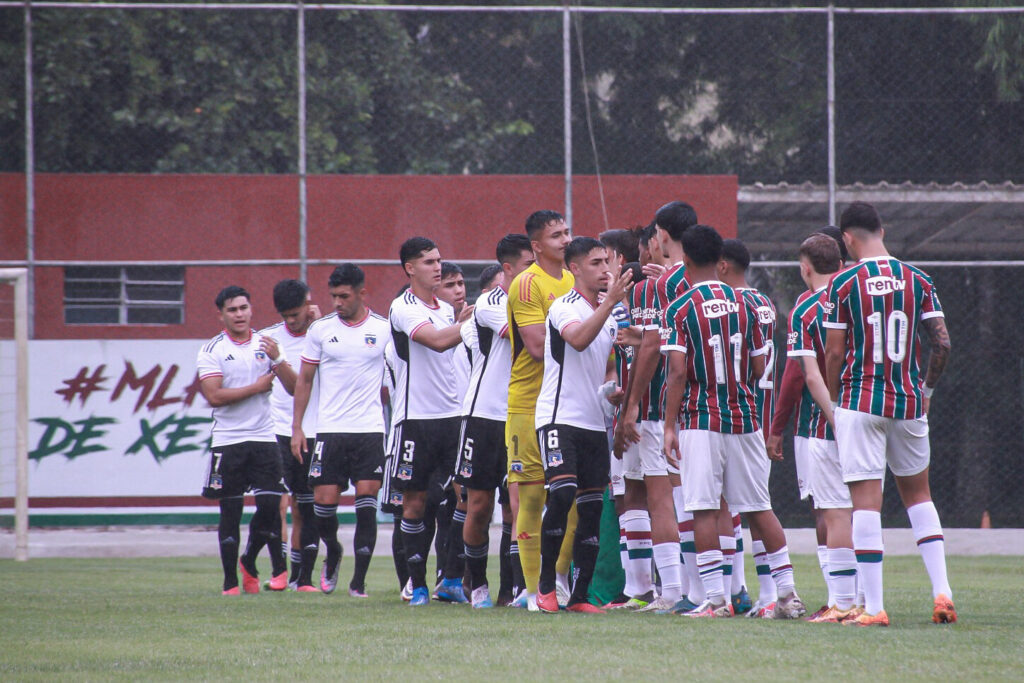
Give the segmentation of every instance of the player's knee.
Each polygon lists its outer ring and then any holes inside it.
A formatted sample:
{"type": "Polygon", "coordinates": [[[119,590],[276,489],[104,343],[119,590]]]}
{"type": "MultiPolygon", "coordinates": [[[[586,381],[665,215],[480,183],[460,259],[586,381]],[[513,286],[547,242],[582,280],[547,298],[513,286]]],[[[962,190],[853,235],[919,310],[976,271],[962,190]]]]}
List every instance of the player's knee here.
{"type": "Polygon", "coordinates": [[[567,514],[576,497],[577,487],[577,481],[575,477],[566,477],[552,482],[549,486],[547,502],[548,508],[554,508],[560,510],[564,510],[567,514]]]}
{"type": "Polygon", "coordinates": [[[580,492],[576,495],[576,502],[578,518],[577,535],[582,539],[587,539],[598,535],[600,528],[600,522],[603,500],[603,490],[588,490],[580,492]]]}

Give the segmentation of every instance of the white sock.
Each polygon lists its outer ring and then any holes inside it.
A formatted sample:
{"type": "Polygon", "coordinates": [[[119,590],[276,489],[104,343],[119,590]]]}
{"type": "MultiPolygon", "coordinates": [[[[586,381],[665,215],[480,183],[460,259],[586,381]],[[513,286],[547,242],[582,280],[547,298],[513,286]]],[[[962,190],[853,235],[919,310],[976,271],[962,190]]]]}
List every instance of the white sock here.
{"type": "Polygon", "coordinates": [[[933,598],[943,594],[952,599],[952,592],[948,582],[945,554],[943,532],[937,511],[932,500],[912,506],[906,510],[908,514],[917,545],[932,583],[933,598]]]}
{"type": "Polygon", "coordinates": [[[856,556],[852,548],[827,548],[829,570],[830,598],[834,598],[834,605],[837,609],[845,611],[853,607],[856,597],[857,587],[857,567],[856,556]]]}
{"type": "Polygon", "coordinates": [[[758,601],[764,606],[777,601],[778,596],[776,586],[771,574],[763,541],[757,540],[752,541],[752,551],[759,587],[758,601]]]}
{"type": "Polygon", "coordinates": [[[883,590],[883,567],[884,547],[882,537],[881,517],[879,512],[868,510],[853,510],[853,540],[857,563],[857,572],[860,588],[864,594],[866,614],[874,615],[884,609],[883,590]]]}
{"type": "Polygon", "coordinates": [[[706,595],[706,599],[715,604],[720,604],[726,601],[723,580],[722,566],[723,562],[723,556],[720,550],[703,551],[697,555],[696,560],[706,595]]]}
{"type": "Polygon", "coordinates": [[[620,562],[625,575],[625,583],[623,589],[623,593],[628,596],[634,594],[636,587],[631,583],[632,577],[628,570],[629,564],[628,550],[625,530],[624,525],[624,514],[618,516],[620,540],[619,546],[620,562]]]}
{"type": "MultiPolygon", "coordinates": [[[[690,551],[684,550],[684,522],[686,515],[683,505],[683,491],[682,486],[677,486],[672,488],[672,493],[678,528],[679,532],[680,546],[680,562],[682,566],[681,573],[681,587],[684,595],[688,595],[690,590],[691,576],[685,565],[686,561],[685,553],[690,551]]],[[[692,541],[692,515],[689,517],[690,541],[692,541]]]]}
{"type": "Polygon", "coordinates": [[[787,546],[784,546],[775,552],[767,554],[767,559],[771,570],[771,574],[776,586],[777,591],[779,598],[787,598],[795,592],[795,588],[793,570],[790,560],[787,546]]]}
{"type": "Polygon", "coordinates": [[[653,587],[651,567],[652,554],[651,524],[648,510],[627,510],[621,517],[626,536],[627,554],[627,564],[626,568],[627,582],[632,584],[636,592],[632,593],[626,592],[631,597],[637,597],[651,591],[653,587]]]}
{"type": "Polygon", "coordinates": [[[703,582],[701,578],[698,566],[693,527],[693,517],[691,513],[683,512],[678,514],[681,518],[679,522],[680,536],[680,546],[683,559],[683,571],[687,578],[687,596],[690,601],[698,605],[704,601],[706,597],[703,582]]]}
{"type": "Polygon", "coordinates": [[[723,555],[723,583],[726,589],[731,589],[732,583],[733,563],[735,555],[735,538],[732,534],[727,536],[719,536],[719,542],[723,555]]]}
{"type": "Polygon", "coordinates": [[[817,555],[821,571],[828,591],[827,606],[831,607],[835,605],[835,599],[832,588],[832,583],[830,579],[828,556],[829,548],[825,545],[817,545],[817,555]]]}
{"type": "Polygon", "coordinates": [[[733,565],[731,594],[736,595],[742,592],[745,587],[745,568],[744,549],[741,520],[739,514],[733,516],[736,551],[733,560],[733,565]]]}
{"type": "Polygon", "coordinates": [[[681,579],[682,570],[678,545],[673,542],[654,544],[653,549],[654,561],[661,579],[662,598],[673,604],[681,599],[682,594],[681,579]]]}

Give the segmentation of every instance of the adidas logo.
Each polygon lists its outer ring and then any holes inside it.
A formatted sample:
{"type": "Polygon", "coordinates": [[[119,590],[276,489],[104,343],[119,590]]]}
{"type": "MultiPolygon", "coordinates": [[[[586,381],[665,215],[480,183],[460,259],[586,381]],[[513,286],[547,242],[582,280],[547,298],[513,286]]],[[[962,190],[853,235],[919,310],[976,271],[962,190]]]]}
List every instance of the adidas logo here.
{"type": "Polygon", "coordinates": [[[421,554],[417,553],[412,556],[413,557],[408,558],[407,562],[423,562],[424,560],[423,556],[421,554]]]}
{"type": "Polygon", "coordinates": [[[551,301],[555,299],[555,297],[552,292],[551,294],[549,294],[548,300],[551,301]]]}
{"type": "Polygon", "coordinates": [[[374,473],[382,473],[382,468],[383,467],[379,466],[374,470],[374,473]]]}
{"type": "Polygon", "coordinates": [[[235,360],[234,356],[230,354],[224,359],[227,361],[235,360]]]}
{"type": "Polygon", "coordinates": [[[328,343],[338,343],[339,339],[335,336],[328,340],[328,343]]]}

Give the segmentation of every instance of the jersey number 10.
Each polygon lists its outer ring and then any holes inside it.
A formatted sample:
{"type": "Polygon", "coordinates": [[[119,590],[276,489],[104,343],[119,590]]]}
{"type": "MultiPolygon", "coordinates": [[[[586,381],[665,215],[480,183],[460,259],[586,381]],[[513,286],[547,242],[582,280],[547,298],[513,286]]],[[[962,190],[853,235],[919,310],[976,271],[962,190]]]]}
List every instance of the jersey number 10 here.
{"type": "MultiPolygon", "coordinates": [[[[892,363],[900,363],[906,358],[909,326],[909,319],[905,312],[895,309],[889,316],[885,326],[885,352],[892,363]]],[[[866,321],[870,324],[873,338],[872,357],[873,363],[878,364],[883,362],[883,313],[875,312],[867,316],[866,321]]]]}

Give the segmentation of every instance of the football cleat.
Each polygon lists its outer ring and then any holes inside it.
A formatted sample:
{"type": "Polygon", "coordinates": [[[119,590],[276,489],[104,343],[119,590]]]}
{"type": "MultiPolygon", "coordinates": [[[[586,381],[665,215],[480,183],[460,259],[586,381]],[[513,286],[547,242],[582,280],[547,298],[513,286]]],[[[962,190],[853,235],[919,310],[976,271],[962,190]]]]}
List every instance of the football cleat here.
{"type": "Polygon", "coordinates": [[[566,606],[571,596],[571,590],[569,585],[568,576],[559,574],[556,573],[555,588],[556,595],[559,606],[562,607],[566,606]]]}
{"type": "Polygon", "coordinates": [[[498,606],[505,607],[510,606],[514,599],[514,597],[511,592],[499,592],[496,599],[495,604],[498,606]]]}
{"type": "Polygon", "coordinates": [[[731,601],[736,615],[748,613],[752,608],[752,601],[745,586],[741,588],[740,592],[731,596],[731,601]]]}
{"type": "Polygon", "coordinates": [[[455,579],[444,579],[436,591],[436,596],[439,601],[454,603],[467,603],[468,601],[463,590],[462,581],[459,577],[455,579]]]}
{"type": "Polygon", "coordinates": [[[810,623],[839,623],[849,618],[857,616],[854,612],[853,608],[846,610],[841,610],[834,606],[820,613],[804,619],[810,623]]]}
{"type": "Polygon", "coordinates": [[[473,608],[478,609],[493,608],[494,604],[491,600],[489,593],[489,588],[487,584],[485,584],[473,589],[471,595],[471,604],[473,608]]]}
{"type": "Polygon", "coordinates": [[[411,606],[420,606],[429,605],[430,601],[430,595],[428,589],[425,587],[421,587],[413,589],[411,599],[408,604],[411,606]]]}
{"type": "Polygon", "coordinates": [[[941,594],[934,598],[934,603],[932,621],[937,624],[942,623],[955,623],[958,618],[954,605],[951,599],[943,594],[941,594]]]}
{"type": "Polygon", "coordinates": [[[707,600],[695,609],[685,613],[685,616],[696,618],[728,618],[734,616],[735,612],[731,602],[727,601],[720,603],[713,603],[709,600],[707,600]]]}
{"type": "Polygon", "coordinates": [[[588,614],[606,614],[607,612],[601,608],[584,601],[570,604],[566,607],[566,611],[575,613],[588,614]]]}
{"type": "Polygon", "coordinates": [[[411,600],[413,591],[412,587],[411,578],[407,580],[407,581],[401,591],[401,599],[407,602],[411,600]]]}
{"type": "Polygon", "coordinates": [[[296,589],[295,588],[296,592],[305,592],[310,593],[317,592],[321,592],[320,589],[312,585],[298,585],[296,589]]]}
{"type": "Polygon", "coordinates": [[[350,586],[348,592],[349,597],[358,598],[369,598],[368,594],[365,592],[365,588],[354,588],[350,586]]]}
{"type": "Polygon", "coordinates": [[[672,608],[673,614],[681,615],[696,609],[698,605],[689,600],[688,596],[684,595],[672,608]]]}
{"type": "Polygon", "coordinates": [[[771,602],[766,604],[758,600],[753,606],[751,611],[745,615],[749,618],[755,618],[772,619],[774,618],[777,602],[771,602]]]}
{"type": "Polygon", "coordinates": [[[328,594],[332,593],[336,588],[338,581],[341,557],[339,555],[338,559],[333,568],[329,568],[326,559],[322,566],[320,581],[320,588],[323,593],[328,594]]]}
{"type": "Polygon", "coordinates": [[[240,588],[237,586],[233,587],[222,591],[222,595],[227,596],[237,596],[241,594],[240,588]]]}
{"type": "Polygon", "coordinates": [[[296,581],[292,581],[288,583],[288,587],[287,587],[289,591],[296,591],[298,587],[298,582],[296,581]]]}
{"type": "Polygon", "coordinates": [[[676,603],[667,600],[660,595],[645,606],[635,610],[636,613],[657,614],[667,614],[671,613],[676,603]]]}
{"type": "Polygon", "coordinates": [[[524,609],[528,608],[528,604],[529,600],[527,591],[523,588],[518,595],[508,606],[514,608],[524,609]]]}
{"type": "Polygon", "coordinates": [[[272,591],[285,591],[288,587],[288,573],[285,571],[271,578],[271,580],[267,582],[267,588],[272,591]]]}
{"type": "Polygon", "coordinates": [[[777,600],[774,615],[774,619],[797,619],[805,615],[807,610],[804,604],[795,591],[788,596],[777,600]]]}
{"type": "Polygon", "coordinates": [[[805,617],[804,620],[809,622],[813,622],[819,617],[826,613],[831,608],[827,605],[823,605],[811,615],[805,617]]]}
{"type": "Polygon", "coordinates": [[[632,599],[623,593],[621,593],[611,601],[603,605],[603,609],[616,609],[623,608],[632,599]]]}
{"type": "Polygon", "coordinates": [[[843,626],[860,626],[865,627],[874,626],[889,627],[889,619],[884,609],[873,615],[864,612],[856,617],[847,618],[841,622],[843,626]]]}
{"type": "Polygon", "coordinates": [[[260,583],[254,567],[252,573],[246,568],[242,559],[239,560],[239,565],[242,575],[242,587],[245,593],[255,594],[260,592],[260,583]]]}
{"type": "Polygon", "coordinates": [[[557,613],[559,608],[556,591],[552,591],[548,593],[539,593],[536,595],[535,604],[537,609],[542,612],[549,613],[557,613]]]}

